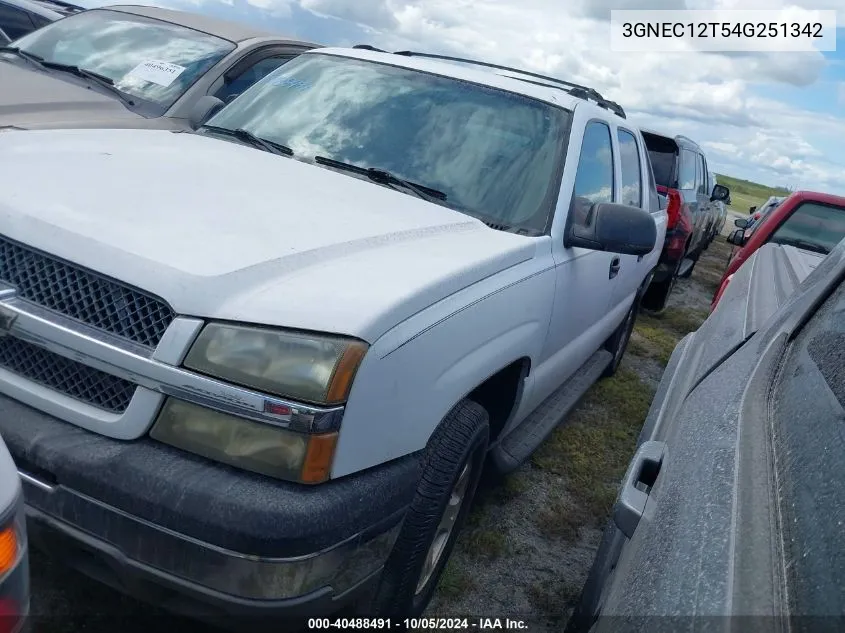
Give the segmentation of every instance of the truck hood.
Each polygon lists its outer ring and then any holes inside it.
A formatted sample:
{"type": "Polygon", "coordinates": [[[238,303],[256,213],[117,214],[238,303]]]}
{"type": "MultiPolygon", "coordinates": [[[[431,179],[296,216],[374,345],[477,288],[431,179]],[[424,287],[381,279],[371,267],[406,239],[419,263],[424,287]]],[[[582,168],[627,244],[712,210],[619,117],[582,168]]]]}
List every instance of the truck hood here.
{"type": "Polygon", "coordinates": [[[371,341],[420,310],[484,278],[533,258],[542,240],[497,231],[468,216],[418,198],[324,168],[235,143],[194,134],[152,130],[59,130],[51,131],[11,131],[0,134],[0,229],[5,236],[162,296],[180,314],[346,334],[371,341]]]}
{"type": "Polygon", "coordinates": [[[10,126],[28,129],[61,128],[74,127],[79,128],[102,127],[106,128],[145,127],[149,120],[128,110],[120,101],[97,90],[12,62],[0,60],[0,86],[4,86],[0,94],[0,127],[10,126]]]}

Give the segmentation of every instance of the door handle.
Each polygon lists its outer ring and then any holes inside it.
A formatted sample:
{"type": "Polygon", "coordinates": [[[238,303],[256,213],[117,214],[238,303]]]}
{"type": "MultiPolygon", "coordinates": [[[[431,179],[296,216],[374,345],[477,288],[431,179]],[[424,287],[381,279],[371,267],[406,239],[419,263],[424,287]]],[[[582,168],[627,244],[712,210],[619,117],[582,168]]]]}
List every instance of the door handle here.
{"type": "Polygon", "coordinates": [[[618,274],[621,267],[621,262],[620,257],[616,256],[611,260],[609,274],[609,279],[613,279],[618,274]]]}
{"type": "Polygon", "coordinates": [[[615,524],[627,537],[631,538],[644,512],[651,488],[655,483],[661,469],[665,454],[666,446],[665,442],[653,441],[645,441],[638,449],[630,464],[627,472],[623,481],[619,497],[614,507],[613,516],[615,524]]]}

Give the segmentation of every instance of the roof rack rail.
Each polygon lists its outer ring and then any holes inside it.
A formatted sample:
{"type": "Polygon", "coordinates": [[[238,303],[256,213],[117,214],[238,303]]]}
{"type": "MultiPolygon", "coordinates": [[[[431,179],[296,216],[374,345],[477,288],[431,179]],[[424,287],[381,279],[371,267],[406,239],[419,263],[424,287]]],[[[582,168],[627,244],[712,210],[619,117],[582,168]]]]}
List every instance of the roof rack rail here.
{"type": "MultiPolygon", "coordinates": [[[[626,118],[626,114],[620,105],[612,101],[606,99],[595,89],[541,74],[501,65],[469,59],[435,54],[405,50],[396,52],[393,54],[411,57],[419,57],[444,60],[475,65],[512,72],[550,82],[558,85],[548,87],[566,87],[568,93],[577,98],[594,101],[597,105],[613,112],[622,118],[626,118]]],[[[548,86],[548,84],[533,81],[529,83],[548,86]]],[[[368,48],[372,50],[379,50],[364,46],[355,48],[368,48]]]]}
{"type": "Polygon", "coordinates": [[[377,52],[386,53],[387,51],[375,47],[370,45],[364,44],[354,45],[352,49],[356,49],[367,50],[377,52]]]}

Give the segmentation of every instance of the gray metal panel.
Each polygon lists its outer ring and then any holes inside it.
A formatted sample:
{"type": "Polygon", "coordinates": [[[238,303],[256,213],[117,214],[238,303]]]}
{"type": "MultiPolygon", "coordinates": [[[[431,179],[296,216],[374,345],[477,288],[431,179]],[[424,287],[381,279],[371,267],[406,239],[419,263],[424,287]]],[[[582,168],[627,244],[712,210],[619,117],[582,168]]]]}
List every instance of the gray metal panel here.
{"type": "MultiPolygon", "coordinates": [[[[622,551],[613,575],[604,587],[604,607],[597,631],[683,631],[740,630],[751,621],[706,618],[710,616],[774,616],[788,614],[787,577],[790,567],[782,549],[793,518],[782,519],[778,496],[784,489],[777,472],[790,457],[771,435],[772,397],[785,398],[772,386],[784,379],[781,366],[790,338],[845,277],[845,241],[816,265],[803,284],[796,285],[803,272],[785,265],[802,261],[812,270],[812,261],[800,253],[792,253],[776,245],[764,249],[757,266],[744,265],[733,294],[709,319],[711,326],[685,338],[674,353],[654,401],[641,441],[664,440],[667,447],[658,479],[651,490],[642,520],[622,551]],[[688,387],[708,362],[755,329],[755,335],[711,370],[691,391],[688,387]]],[[[842,457],[828,448],[843,441],[829,435],[820,443],[810,435],[822,436],[800,412],[824,403],[825,390],[809,385],[804,372],[788,371],[788,378],[806,382],[807,389],[793,391],[794,409],[781,416],[809,450],[821,446],[820,457],[842,457]]],[[[835,527],[838,516],[818,503],[821,486],[802,491],[808,508],[825,513],[824,520],[835,527]]],[[[820,576],[799,578],[811,599],[817,599],[820,576]]],[[[757,619],[759,630],[777,630],[783,619],[757,619]]],[[[824,542],[839,554],[842,545],[837,536],[824,542]]],[[[809,525],[814,520],[809,510],[802,515],[809,525]]],[[[841,417],[841,409],[831,404],[828,409],[841,417]]],[[[808,462],[794,457],[791,463],[803,465],[808,462]]],[[[831,356],[831,367],[839,367],[836,359],[831,356]]],[[[839,492],[829,481],[826,489],[839,492]]],[[[817,559],[834,561],[831,554],[817,559]]]]}
{"type": "Polygon", "coordinates": [[[157,7],[133,5],[114,5],[95,10],[107,10],[118,11],[165,21],[177,24],[223,38],[233,42],[241,42],[249,39],[267,37],[281,41],[286,40],[297,43],[300,39],[293,37],[289,38],[237,22],[231,22],[210,17],[201,14],[157,7]]]}

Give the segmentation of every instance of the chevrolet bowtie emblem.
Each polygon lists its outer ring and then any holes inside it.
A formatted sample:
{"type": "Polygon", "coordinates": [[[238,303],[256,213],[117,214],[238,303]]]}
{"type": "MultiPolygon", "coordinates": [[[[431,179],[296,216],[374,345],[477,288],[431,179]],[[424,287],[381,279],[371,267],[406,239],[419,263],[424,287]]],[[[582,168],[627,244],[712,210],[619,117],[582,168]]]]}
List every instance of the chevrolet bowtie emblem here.
{"type": "Polygon", "coordinates": [[[0,305],[0,337],[7,335],[11,329],[18,315],[16,312],[7,307],[0,305]]]}

